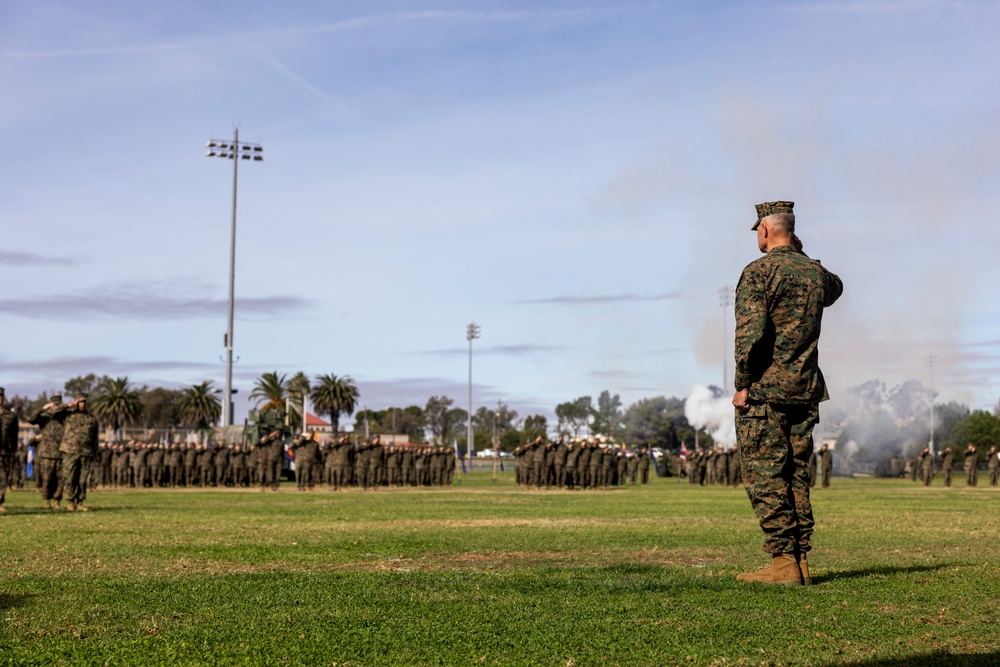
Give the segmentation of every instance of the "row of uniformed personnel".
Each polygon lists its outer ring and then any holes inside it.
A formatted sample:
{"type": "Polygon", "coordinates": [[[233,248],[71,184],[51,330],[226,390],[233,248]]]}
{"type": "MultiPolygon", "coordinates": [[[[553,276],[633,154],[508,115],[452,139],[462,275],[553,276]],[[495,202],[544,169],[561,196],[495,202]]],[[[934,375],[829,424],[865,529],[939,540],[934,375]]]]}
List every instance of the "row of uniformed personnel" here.
{"type": "Polygon", "coordinates": [[[523,487],[570,489],[578,488],[586,489],[607,488],[611,486],[635,485],[638,481],[643,485],[648,484],[651,462],[649,449],[645,448],[635,451],[627,451],[620,448],[604,445],[597,440],[568,441],[561,435],[554,443],[539,436],[533,442],[517,447],[514,451],[517,483],[523,487]]]}

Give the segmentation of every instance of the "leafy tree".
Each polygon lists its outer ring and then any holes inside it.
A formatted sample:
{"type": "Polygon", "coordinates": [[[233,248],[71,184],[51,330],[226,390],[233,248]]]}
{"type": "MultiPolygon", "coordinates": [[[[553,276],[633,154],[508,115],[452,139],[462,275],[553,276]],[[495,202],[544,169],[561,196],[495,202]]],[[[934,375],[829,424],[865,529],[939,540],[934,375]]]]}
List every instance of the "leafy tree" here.
{"type": "Polygon", "coordinates": [[[142,422],[146,428],[158,428],[162,429],[174,426],[179,422],[178,402],[183,394],[182,390],[175,390],[158,387],[140,392],[143,409],[142,422]]]}
{"type": "Polygon", "coordinates": [[[361,434],[367,433],[372,434],[379,434],[383,433],[380,420],[380,412],[368,409],[362,409],[354,413],[355,422],[354,423],[354,432],[361,434]]]}
{"type": "Polygon", "coordinates": [[[360,394],[355,382],[351,376],[339,376],[332,373],[318,376],[315,385],[312,390],[311,399],[317,411],[329,416],[332,428],[335,435],[339,432],[339,422],[341,414],[353,415],[357,406],[360,394]]]}
{"type": "Polygon", "coordinates": [[[545,416],[541,415],[533,415],[525,418],[522,431],[522,434],[525,441],[530,441],[539,436],[547,438],[547,420],[545,416]]]}
{"type": "Polygon", "coordinates": [[[443,444],[448,433],[449,429],[449,422],[448,413],[454,401],[446,396],[430,396],[424,409],[424,413],[426,424],[431,433],[432,440],[436,444],[443,444]]]}
{"type": "Polygon", "coordinates": [[[123,427],[139,423],[142,416],[143,407],[140,396],[140,392],[133,387],[127,377],[111,378],[105,377],[100,380],[95,389],[94,394],[89,401],[89,406],[93,413],[103,425],[117,431],[123,427]]]}
{"type": "Polygon", "coordinates": [[[449,408],[444,416],[442,444],[457,441],[460,439],[467,440],[468,412],[461,408],[449,408]]]}
{"type": "Polygon", "coordinates": [[[393,428],[398,433],[403,433],[407,434],[409,441],[417,443],[426,441],[425,428],[425,422],[423,409],[416,405],[412,405],[402,409],[392,409],[394,413],[390,416],[395,423],[393,428]]]}
{"type": "Polygon", "coordinates": [[[497,428],[498,432],[514,428],[514,423],[518,416],[518,412],[510,408],[506,403],[500,402],[498,405],[498,410],[496,411],[497,419],[497,428]]]}
{"type": "Polygon", "coordinates": [[[368,425],[371,433],[391,434],[406,434],[410,442],[419,443],[425,441],[423,411],[419,406],[409,406],[405,408],[390,407],[383,410],[363,410],[356,413],[355,431],[363,431],[365,427],[365,420],[368,420],[368,425]]]}
{"type": "Polygon", "coordinates": [[[99,379],[94,373],[90,373],[85,376],[78,376],[67,380],[64,386],[64,399],[71,400],[73,396],[83,393],[89,393],[95,390],[100,381],[104,380],[108,376],[103,376],[99,379]]]}
{"type": "Polygon", "coordinates": [[[472,418],[473,430],[475,435],[483,434],[488,440],[492,439],[493,433],[498,431],[497,426],[497,416],[496,411],[484,406],[480,406],[472,418]]]}
{"type": "Polygon", "coordinates": [[[255,382],[254,388],[247,400],[256,400],[256,407],[283,407],[288,391],[287,375],[275,371],[262,374],[255,382]]]}
{"type": "Polygon", "coordinates": [[[557,405],[555,409],[555,413],[558,419],[557,429],[561,432],[566,433],[571,431],[574,437],[578,437],[580,430],[587,426],[591,415],[591,410],[592,400],[590,396],[582,396],[573,401],[557,405]]]}
{"type": "Polygon", "coordinates": [[[667,398],[661,396],[652,398],[643,399],[629,406],[623,416],[622,436],[629,445],[636,445],[658,447],[668,450],[679,444],[676,435],[676,427],[671,418],[673,415],[667,398]]]}
{"type": "Polygon", "coordinates": [[[618,394],[611,396],[608,390],[604,390],[599,396],[596,408],[591,408],[591,413],[593,420],[591,427],[591,431],[596,434],[615,437],[619,435],[622,422],[621,400],[618,394]]]}
{"type": "Polygon", "coordinates": [[[975,410],[956,423],[952,429],[952,440],[958,447],[963,448],[970,443],[974,444],[981,455],[985,454],[991,445],[997,444],[1000,439],[1000,418],[985,410],[975,410]]]}
{"type": "Polygon", "coordinates": [[[508,429],[501,434],[500,439],[500,448],[504,451],[511,452],[519,446],[524,443],[524,437],[521,431],[514,429],[508,429]]]}
{"type": "Polygon", "coordinates": [[[177,403],[177,412],[180,418],[182,425],[199,429],[207,429],[212,424],[217,423],[221,416],[222,408],[221,389],[215,388],[210,380],[184,388],[177,403]]]}

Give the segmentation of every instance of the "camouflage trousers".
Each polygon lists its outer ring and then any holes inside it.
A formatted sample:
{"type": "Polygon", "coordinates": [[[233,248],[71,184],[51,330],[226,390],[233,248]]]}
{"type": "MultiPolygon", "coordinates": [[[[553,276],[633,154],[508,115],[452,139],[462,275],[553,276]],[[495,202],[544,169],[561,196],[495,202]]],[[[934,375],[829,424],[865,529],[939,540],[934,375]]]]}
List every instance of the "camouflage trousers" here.
{"type": "Polygon", "coordinates": [[[757,404],[736,413],[736,429],[743,476],[750,501],[765,536],[763,550],[772,554],[807,552],[811,549],[811,539],[814,529],[814,521],[810,500],[808,478],[808,462],[813,450],[812,430],[819,421],[818,406],[814,404],[797,405],[757,404]]]}
{"type": "Polygon", "coordinates": [[[68,502],[78,504],[83,502],[86,498],[91,457],[89,453],[64,453],[63,463],[64,481],[64,489],[68,502]]]}
{"type": "Polygon", "coordinates": [[[0,506],[4,503],[6,490],[8,485],[13,486],[15,482],[15,462],[13,454],[2,454],[0,457],[0,506]]]}
{"type": "MultiPolygon", "coordinates": [[[[261,488],[270,487],[275,490],[279,489],[280,477],[280,459],[262,456],[258,461],[258,477],[261,488]]],[[[202,480],[202,486],[207,485],[202,480]]]]}
{"type": "Polygon", "coordinates": [[[56,500],[57,503],[61,501],[63,494],[63,474],[62,459],[54,458],[40,458],[36,461],[37,471],[41,485],[43,500],[56,500]]]}

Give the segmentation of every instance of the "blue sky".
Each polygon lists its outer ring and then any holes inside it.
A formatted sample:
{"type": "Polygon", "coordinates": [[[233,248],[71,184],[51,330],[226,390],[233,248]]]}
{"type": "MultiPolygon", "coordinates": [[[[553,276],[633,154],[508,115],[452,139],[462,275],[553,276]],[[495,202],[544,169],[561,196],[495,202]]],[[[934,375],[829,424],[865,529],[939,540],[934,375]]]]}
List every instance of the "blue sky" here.
{"type": "Polygon", "coordinates": [[[609,389],[627,402],[658,394],[684,396],[695,383],[721,383],[724,338],[731,357],[732,313],[721,310],[717,291],[758,255],[751,227],[755,202],[794,199],[805,250],[843,278],[846,295],[826,315],[820,359],[834,394],[867,379],[929,379],[924,357],[938,355],[934,384],[943,397],[990,409],[1000,395],[1000,316],[997,215],[1000,205],[1000,94],[991,74],[1000,59],[1000,7],[994,2],[899,1],[588,4],[568,2],[213,2],[7,2],[0,5],[0,111],[2,228],[0,377],[9,391],[33,394],[86,371],[126,376],[138,383],[178,386],[212,378],[222,385],[231,183],[230,163],[203,156],[208,138],[228,138],[238,120],[242,139],[264,145],[265,162],[240,165],[237,257],[236,404],[241,415],[254,377],[265,371],[350,374],[369,408],[415,403],[443,393],[466,405],[466,323],[480,322],[484,334],[475,344],[475,404],[509,403],[522,413],[551,411],[556,403],[609,389]]]}

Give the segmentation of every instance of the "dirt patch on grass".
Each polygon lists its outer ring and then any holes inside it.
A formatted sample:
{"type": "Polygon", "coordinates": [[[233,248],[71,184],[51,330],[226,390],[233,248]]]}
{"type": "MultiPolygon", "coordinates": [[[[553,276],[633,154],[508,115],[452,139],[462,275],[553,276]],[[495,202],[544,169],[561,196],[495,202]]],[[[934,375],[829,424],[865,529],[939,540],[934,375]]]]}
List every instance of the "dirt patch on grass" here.
{"type": "Polygon", "coordinates": [[[668,567],[701,568],[722,562],[723,558],[718,554],[701,552],[694,554],[689,550],[672,550],[645,549],[610,553],[605,551],[579,552],[570,553],[551,551],[508,551],[424,554],[412,557],[375,558],[336,563],[286,563],[278,562],[253,565],[215,561],[194,561],[178,564],[175,571],[215,575],[225,574],[281,571],[290,572],[380,572],[505,571],[541,567],[596,567],[620,565],[652,565],[668,567]]]}
{"type": "MultiPolygon", "coordinates": [[[[501,572],[541,567],[601,567],[623,565],[647,565],[680,568],[706,568],[723,562],[723,555],[714,552],[655,548],[638,550],[590,551],[501,551],[446,553],[425,553],[417,555],[380,556],[335,562],[320,559],[292,561],[280,560],[254,563],[212,559],[183,558],[167,560],[150,555],[130,558],[127,567],[117,561],[90,560],[65,554],[51,553],[40,563],[36,561],[31,568],[32,575],[77,577],[108,576],[147,577],[168,576],[216,576],[280,572],[293,573],[354,572],[436,572],[459,571],[501,572]]],[[[16,567],[12,575],[26,574],[16,567]]]]}

